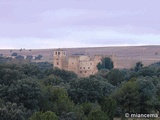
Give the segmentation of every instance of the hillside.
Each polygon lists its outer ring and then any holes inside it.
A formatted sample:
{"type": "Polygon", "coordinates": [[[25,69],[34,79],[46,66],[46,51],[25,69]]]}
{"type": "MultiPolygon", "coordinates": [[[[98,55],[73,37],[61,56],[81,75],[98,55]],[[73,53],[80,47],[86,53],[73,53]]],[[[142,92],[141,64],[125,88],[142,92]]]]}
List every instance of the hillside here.
{"type": "MultiPolygon", "coordinates": [[[[67,48],[63,49],[66,50],[67,54],[67,56],[69,56],[73,54],[77,54],[94,55],[113,55],[115,58],[115,67],[118,68],[130,68],[134,66],[135,66],[136,62],[141,61],[144,65],[148,65],[152,63],[160,61],[160,46],[129,46],[125,47],[101,47],[83,48],[67,48]]],[[[39,54],[43,56],[42,59],[42,60],[37,61],[37,60],[34,62],[39,62],[46,61],[52,63],[53,61],[53,51],[56,49],[37,49],[27,50],[27,49],[20,51],[21,50],[12,49],[12,53],[10,50],[0,50],[0,54],[3,54],[3,56],[12,56],[10,55],[14,52],[16,52],[20,55],[31,55],[35,56],[39,55],[39,54]]]]}

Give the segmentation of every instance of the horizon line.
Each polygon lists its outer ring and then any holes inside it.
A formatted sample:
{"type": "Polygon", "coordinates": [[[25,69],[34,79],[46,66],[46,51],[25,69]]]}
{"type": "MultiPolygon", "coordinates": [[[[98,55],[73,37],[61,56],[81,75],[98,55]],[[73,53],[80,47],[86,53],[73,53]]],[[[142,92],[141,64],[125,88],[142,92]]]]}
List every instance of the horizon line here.
{"type": "Polygon", "coordinates": [[[116,45],[102,46],[87,46],[89,47],[86,46],[82,47],[84,46],[80,47],[81,46],[77,47],[58,47],[54,48],[56,47],[50,48],[22,48],[24,47],[20,48],[3,48],[1,49],[0,47],[0,50],[21,50],[19,49],[25,50],[23,49],[28,50],[32,50],[47,49],[73,49],[71,48],[75,49],[78,48],[76,49],[80,48],[84,49],[82,48],[98,48],[113,47],[144,47],[151,46],[149,47],[156,46],[160,46],[160,45],[156,45],[152,44],[154,45],[142,44],[144,45],[116,45]]]}

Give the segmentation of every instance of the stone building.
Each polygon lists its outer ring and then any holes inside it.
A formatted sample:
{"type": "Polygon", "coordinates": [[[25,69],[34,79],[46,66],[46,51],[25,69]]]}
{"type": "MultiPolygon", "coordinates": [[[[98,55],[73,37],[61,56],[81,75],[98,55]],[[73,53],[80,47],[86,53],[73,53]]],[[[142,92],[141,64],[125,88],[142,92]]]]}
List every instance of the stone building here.
{"type": "Polygon", "coordinates": [[[55,50],[53,55],[54,59],[53,63],[55,67],[66,70],[75,72],[79,77],[87,77],[91,75],[93,75],[98,72],[97,65],[97,64],[102,61],[101,60],[103,56],[101,55],[88,56],[86,55],[74,55],[67,57],[66,56],[66,51],[61,49],[56,49],[58,50],[55,50]]]}

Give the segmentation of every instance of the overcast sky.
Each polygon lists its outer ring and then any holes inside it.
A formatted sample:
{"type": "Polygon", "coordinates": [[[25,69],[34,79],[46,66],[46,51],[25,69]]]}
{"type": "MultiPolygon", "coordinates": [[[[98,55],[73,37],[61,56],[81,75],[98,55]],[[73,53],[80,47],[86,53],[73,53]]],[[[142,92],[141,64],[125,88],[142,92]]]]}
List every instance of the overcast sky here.
{"type": "Polygon", "coordinates": [[[42,49],[49,48],[84,47],[112,46],[133,45],[160,45],[160,0],[0,0],[0,49],[13,48],[44,48],[42,49]]]}

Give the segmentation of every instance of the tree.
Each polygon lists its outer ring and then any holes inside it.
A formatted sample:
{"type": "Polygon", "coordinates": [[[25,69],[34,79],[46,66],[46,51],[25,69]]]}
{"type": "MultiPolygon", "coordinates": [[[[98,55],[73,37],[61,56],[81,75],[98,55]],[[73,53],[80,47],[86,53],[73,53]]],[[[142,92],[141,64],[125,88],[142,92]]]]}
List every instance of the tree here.
{"type": "Polygon", "coordinates": [[[59,77],[65,81],[67,83],[73,80],[74,79],[78,78],[78,77],[74,72],[68,71],[61,69],[56,68],[56,69],[51,70],[51,74],[53,74],[58,77],[59,77]]]}
{"type": "Polygon", "coordinates": [[[53,69],[53,64],[52,64],[48,62],[40,62],[36,63],[32,63],[38,66],[40,70],[41,69],[43,71],[50,69],[53,69]]]}
{"type": "Polygon", "coordinates": [[[43,74],[39,67],[37,66],[39,65],[33,64],[23,64],[20,68],[21,73],[22,72],[29,77],[34,77],[43,78],[43,74]]]}
{"type": "MultiPolygon", "coordinates": [[[[76,113],[72,112],[67,113],[63,112],[61,115],[61,116],[58,117],[58,120],[79,120],[76,115],[76,113]]],[[[80,114],[81,114],[81,113],[80,112],[80,114]]],[[[83,120],[83,119],[82,118],[82,120],[83,120]]]]}
{"type": "Polygon", "coordinates": [[[17,56],[19,54],[15,52],[14,53],[13,52],[11,56],[17,56]]]}
{"type": "Polygon", "coordinates": [[[98,71],[99,72],[94,75],[94,76],[98,76],[102,77],[106,79],[110,71],[107,69],[102,69],[98,71]]]}
{"type": "Polygon", "coordinates": [[[56,115],[60,116],[63,112],[67,112],[65,113],[71,112],[71,111],[73,108],[74,104],[70,99],[68,96],[68,94],[66,90],[62,88],[58,87],[47,86],[46,88],[45,86],[44,93],[45,91],[44,95],[47,100],[48,101],[43,101],[46,102],[41,104],[43,104],[42,109],[43,111],[46,110],[44,111],[48,110],[53,111],[57,114],[56,115]],[[47,105],[47,109],[46,107],[47,105]]]}
{"type": "Polygon", "coordinates": [[[0,97],[0,109],[4,103],[4,102],[0,97]]]}
{"type": "Polygon", "coordinates": [[[101,63],[99,63],[97,64],[97,68],[98,70],[105,69],[109,69],[110,70],[114,68],[114,65],[112,60],[110,59],[112,58],[106,57],[104,58],[102,58],[101,63]]]}
{"type": "Polygon", "coordinates": [[[95,79],[86,78],[82,78],[76,81],[77,82],[72,82],[70,85],[70,89],[68,90],[69,94],[74,102],[76,103],[80,102],[78,103],[88,102],[86,101],[91,102],[95,102],[95,101],[100,99],[101,97],[102,99],[103,93],[103,88],[101,82],[95,79]]]}
{"type": "Polygon", "coordinates": [[[115,114],[116,106],[116,102],[113,98],[109,97],[110,98],[103,98],[100,104],[101,106],[102,111],[106,113],[108,116],[110,120],[113,120],[115,114]]]}
{"type": "Polygon", "coordinates": [[[108,116],[102,111],[95,111],[91,112],[88,116],[88,120],[109,120],[108,116]]]}
{"type": "Polygon", "coordinates": [[[8,102],[5,104],[4,103],[2,107],[0,107],[0,119],[3,120],[27,120],[29,115],[30,115],[30,110],[29,112],[26,108],[25,109],[23,105],[18,106],[16,103],[12,103],[8,102]]]}
{"type": "Polygon", "coordinates": [[[157,90],[155,85],[153,84],[152,79],[153,78],[147,77],[141,77],[136,80],[138,81],[136,81],[139,86],[138,93],[139,91],[139,96],[138,100],[140,101],[137,101],[138,105],[138,108],[140,109],[137,109],[138,113],[150,113],[154,108],[154,101],[156,94],[157,90]]]}
{"type": "Polygon", "coordinates": [[[155,106],[155,110],[159,112],[160,115],[160,94],[158,97],[157,95],[157,100],[155,106]]]}
{"type": "Polygon", "coordinates": [[[76,80],[71,83],[70,84],[70,88],[68,90],[69,96],[71,96],[72,100],[76,103],[92,102],[99,101],[103,96],[107,96],[113,92],[114,88],[115,87],[110,84],[111,83],[105,82],[103,80],[90,77],[91,78],[81,78],[76,80]]]}
{"type": "Polygon", "coordinates": [[[143,76],[144,77],[148,76],[153,77],[151,76],[156,76],[156,70],[154,68],[148,67],[145,67],[141,68],[138,72],[138,76],[143,76]]]}
{"type": "Polygon", "coordinates": [[[32,55],[27,55],[26,59],[30,61],[34,58],[33,57],[32,55]]]}
{"type": "Polygon", "coordinates": [[[30,78],[26,78],[26,79],[19,80],[16,82],[7,87],[3,92],[4,93],[2,99],[6,100],[4,101],[9,101],[13,103],[17,103],[19,105],[23,104],[25,108],[33,110],[38,110],[39,108],[39,106],[42,95],[41,89],[37,82],[34,82],[36,81],[30,78]]]}
{"type": "Polygon", "coordinates": [[[136,113],[138,108],[139,92],[138,93],[139,88],[138,84],[134,81],[128,81],[128,82],[122,85],[122,87],[118,88],[115,92],[114,94],[113,92],[113,96],[117,102],[118,106],[120,106],[122,111],[121,115],[122,113],[122,117],[124,113],[136,113]]]}
{"type": "Polygon", "coordinates": [[[86,102],[82,104],[82,107],[85,115],[88,116],[90,112],[91,112],[93,108],[93,104],[89,102],[86,102]]]}
{"type": "Polygon", "coordinates": [[[42,56],[43,55],[37,55],[39,56],[35,57],[35,60],[41,60],[42,56]]]}
{"type": "Polygon", "coordinates": [[[53,112],[52,111],[48,111],[44,113],[40,112],[37,112],[32,115],[29,119],[30,120],[58,120],[58,119],[57,115],[53,112]]]}
{"type": "Polygon", "coordinates": [[[136,65],[134,69],[136,72],[140,70],[143,66],[142,62],[140,61],[136,63],[136,65]]]}
{"type": "Polygon", "coordinates": [[[10,66],[4,65],[2,67],[1,65],[0,74],[0,84],[3,84],[8,86],[9,85],[13,83],[19,79],[21,79],[25,77],[23,73],[18,70],[17,70],[13,68],[13,70],[10,68],[6,68],[10,66]]]}
{"type": "Polygon", "coordinates": [[[76,119],[74,120],[86,120],[86,117],[84,111],[83,106],[79,104],[78,104],[76,105],[75,106],[73,110],[72,110],[76,119]]]}
{"type": "Polygon", "coordinates": [[[119,85],[121,82],[125,80],[125,78],[123,77],[125,77],[121,70],[115,69],[114,69],[110,71],[107,78],[110,83],[115,86],[119,85]]]}
{"type": "Polygon", "coordinates": [[[49,85],[55,85],[53,86],[59,85],[65,82],[66,81],[62,81],[64,80],[56,76],[52,75],[51,75],[49,76],[48,77],[44,79],[44,83],[46,86],[49,85]]]}
{"type": "Polygon", "coordinates": [[[97,65],[97,69],[99,70],[104,69],[104,65],[103,67],[102,63],[99,62],[97,65]]]}
{"type": "Polygon", "coordinates": [[[71,111],[72,110],[74,105],[72,101],[69,99],[67,91],[66,91],[62,88],[54,88],[53,95],[53,97],[51,98],[54,102],[54,108],[57,115],[63,114],[61,113],[63,112],[67,112],[67,113],[71,111]]]}
{"type": "Polygon", "coordinates": [[[24,56],[21,55],[17,55],[15,58],[19,60],[24,60],[24,56]]]}

